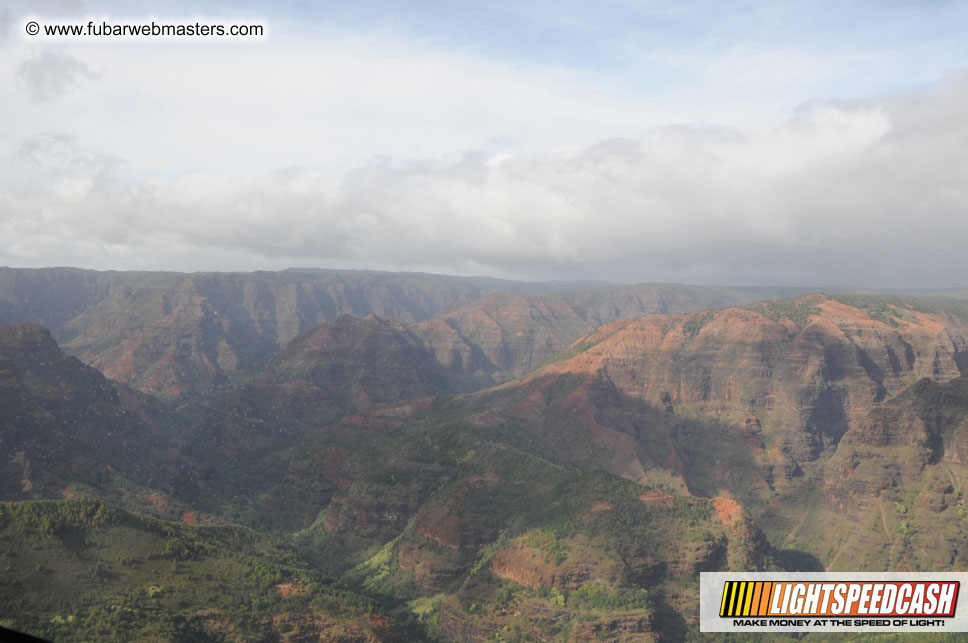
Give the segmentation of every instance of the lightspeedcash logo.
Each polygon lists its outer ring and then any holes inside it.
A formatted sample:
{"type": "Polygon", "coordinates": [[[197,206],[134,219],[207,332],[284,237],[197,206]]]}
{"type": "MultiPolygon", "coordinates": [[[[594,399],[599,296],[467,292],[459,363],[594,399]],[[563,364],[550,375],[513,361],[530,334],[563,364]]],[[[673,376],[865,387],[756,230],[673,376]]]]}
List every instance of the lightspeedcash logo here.
{"type": "Polygon", "coordinates": [[[928,616],[953,617],[960,583],[956,581],[938,582],[800,582],[732,581],[726,582],[722,595],[720,617],[755,616],[813,616],[817,617],[862,616],[928,616]]]}
{"type": "Polygon", "coordinates": [[[706,631],[853,631],[879,629],[887,631],[968,631],[968,620],[964,609],[958,612],[962,584],[968,577],[966,573],[855,573],[851,574],[803,573],[798,574],[756,573],[701,573],[701,630],[706,631]]]}

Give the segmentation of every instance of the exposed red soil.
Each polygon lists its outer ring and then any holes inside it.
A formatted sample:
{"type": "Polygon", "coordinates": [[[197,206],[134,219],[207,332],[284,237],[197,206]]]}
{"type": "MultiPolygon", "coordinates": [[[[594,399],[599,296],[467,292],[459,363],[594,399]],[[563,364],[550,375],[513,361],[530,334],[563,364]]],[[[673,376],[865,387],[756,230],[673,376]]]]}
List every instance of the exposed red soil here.
{"type": "Polygon", "coordinates": [[[657,492],[645,492],[638,497],[646,506],[656,506],[673,507],[675,503],[674,497],[668,494],[657,492]]]}
{"type": "Polygon", "coordinates": [[[722,497],[715,497],[712,501],[718,517],[724,526],[730,526],[743,519],[743,510],[741,506],[737,501],[730,498],[722,497]]]}
{"type": "Polygon", "coordinates": [[[507,579],[534,589],[544,586],[565,589],[575,589],[588,579],[591,571],[588,566],[577,563],[567,563],[560,566],[548,561],[549,554],[531,548],[518,545],[497,552],[491,559],[491,571],[496,577],[507,579]]]}
{"type": "Polygon", "coordinates": [[[470,484],[475,485],[479,483],[483,483],[490,486],[500,483],[501,478],[492,472],[485,472],[487,473],[472,475],[466,480],[470,484]]]}
{"type": "Polygon", "coordinates": [[[307,590],[303,585],[296,584],[289,582],[276,584],[276,588],[281,597],[286,597],[296,595],[305,594],[307,590]]]}

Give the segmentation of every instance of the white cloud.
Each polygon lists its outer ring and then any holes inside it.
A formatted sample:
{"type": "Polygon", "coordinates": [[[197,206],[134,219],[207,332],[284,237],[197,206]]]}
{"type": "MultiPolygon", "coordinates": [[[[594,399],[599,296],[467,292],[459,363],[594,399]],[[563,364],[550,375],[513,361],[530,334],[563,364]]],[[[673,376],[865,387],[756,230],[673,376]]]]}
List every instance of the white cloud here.
{"type": "Polygon", "coordinates": [[[14,21],[13,15],[5,4],[0,4],[0,46],[2,46],[9,37],[9,33],[13,27],[14,21]]]}
{"type": "Polygon", "coordinates": [[[433,158],[475,149],[541,150],[584,147],[609,137],[636,135],[666,123],[704,121],[742,128],[779,120],[790,100],[765,100],[653,86],[653,67],[628,76],[591,69],[486,59],[472,50],[439,49],[433,42],[407,39],[393,32],[352,33],[324,31],[309,42],[289,38],[286,24],[273,22],[268,42],[184,44],[82,43],[62,51],[16,42],[0,65],[0,77],[20,80],[0,90],[0,101],[11,118],[0,124],[0,141],[16,140],[25,132],[66,131],[88,144],[98,143],[108,153],[128,159],[142,176],[191,170],[220,171],[266,170],[295,164],[340,171],[376,158],[433,158]]]}
{"type": "MultiPolygon", "coordinates": [[[[663,279],[706,282],[915,287],[964,285],[968,256],[963,249],[968,236],[968,190],[963,181],[968,164],[968,78],[960,77],[932,90],[879,101],[820,105],[779,126],[753,134],[719,128],[674,127],[655,130],[639,139],[614,139],[574,152],[504,154],[497,158],[481,152],[434,161],[376,161],[340,175],[296,168],[285,172],[198,173],[134,183],[100,177],[91,153],[65,152],[59,156],[82,159],[68,178],[2,190],[0,223],[5,231],[0,260],[17,264],[60,263],[51,257],[65,257],[84,265],[138,268],[243,269],[308,265],[415,269],[544,278],[594,277],[621,280],[663,279]],[[83,177],[76,172],[91,162],[83,177]]],[[[60,139],[50,137],[21,147],[34,155],[60,139]]]]}
{"type": "Polygon", "coordinates": [[[93,71],[83,62],[72,55],[45,48],[41,53],[22,62],[17,71],[18,78],[26,84],[31,98],[34,102],[43,102],[58,98],[73,88],[78,87],[82,81],[98,80],[99,75],[93,71]]]}
{"type": "MultiPolygon", "coordinates": [[[[273,17],[268,41],[229,44],[33,43],[23,37],[5,39],[0,66],[0,263],[23,265],[71,264],[97,268],[258,269],[303,265],[412,269],[536,278],[660,279],[699,282],[931,286],[962,285],[966,273],[968,144],[968,77],[960,75],[924,90],[943,68],[963,59],[961,41],[936,44],[926,38],[868,46],[795,37],[796,23],[782,11],[788,37],[730,41],[738,26],[727,20],[708,38],[661,34],[655,39],[616,35],[614,65],[541,63],[405,34],[393,27],[365,32],[316,23],[299,26],[273,17]],[[922,88],[860,101],[813,100],[819,96],[865,96],[906,83],[922,88]]],[[[573,35],[598,39],[588,51],[610,52],[609,29],[573,20],[573,35]]],[[[687,30],[712,3],[674,23],[687,30]]],[[[664,24],[679,3],[648,18],[664,24]]],[[[767,34],[777,18],[767,15],[758,29],[767,34]]],[[[0,2],[0,34],[7,17],[0,2]]]]}

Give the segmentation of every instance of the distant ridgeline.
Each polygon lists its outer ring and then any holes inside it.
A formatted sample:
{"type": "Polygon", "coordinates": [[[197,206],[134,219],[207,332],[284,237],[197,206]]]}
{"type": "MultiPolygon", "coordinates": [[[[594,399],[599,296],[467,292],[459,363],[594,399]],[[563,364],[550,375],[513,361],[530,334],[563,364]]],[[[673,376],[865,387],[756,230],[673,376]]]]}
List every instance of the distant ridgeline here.
{"type": "Polygon", "coordinates": [[[520,282],[411,273],[324,270],[241,273],[101,272],[64,268],[34,269],[0,268],[0,323],[33,322],[47,327],[65,351],[100,369],[106,376],[142,391],[184,403],[222,387],[235,376],[285,348],[297,335],[346,314],[361,317],[373,315],[409,325],[440,318],[413,331],[423,343],[448,342],[442,349],[485,354],[487,362],[480,373],[490,382],[527,370],[603,322],[651,313],[678,313],[796,294],[793,288],[729,288],[654,284],[589,288],[582,284],[520,282]]]}

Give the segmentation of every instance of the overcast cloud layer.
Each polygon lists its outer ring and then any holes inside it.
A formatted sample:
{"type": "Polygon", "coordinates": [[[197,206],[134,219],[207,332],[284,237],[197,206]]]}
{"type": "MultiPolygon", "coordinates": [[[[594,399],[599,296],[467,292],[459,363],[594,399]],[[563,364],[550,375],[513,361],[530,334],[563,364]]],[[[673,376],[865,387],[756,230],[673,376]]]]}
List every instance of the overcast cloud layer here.
{"type": "MultiPolygon", "coordinates": [[[[602,14],[598,31],[574,42],[583,55],[569,56],[567,13],[501,15],[515,24],[548,30],[542,47],[495,42],[491,31],[467,32],[460,44],[447,37],[469,28],[458,15],[416,24],[412,15],[395,21],[391,3],[376,21],[370,14],[301,16],[294,10],[260,15],[272,28],[265,42],[228,45],[37,43],[22,35],[24,14],[0,3],[0,265],[70,265],[107,269],[246,270],[306,266],[419,270],[500,277],[903,288],[965,287],[968,270],[968,53],[962,41],[938,31],[965,13],[956,5],[939,5],[921,16],[904,11],[867,16],[872,26],[854,43],[833,39],[829,29],[780,43],[767,38],[769,23],[804,21],[813,2],[780,17],[753,2],[743,8],[749,31],[722,32],[739,24],[734,15],[707,15],[698,3],[684,22],[674,8],[641,16],[640,30],[686,24],[696,32],[652,41],[602,14]],[[904,23],[903,41],[881,42],[904,23]]],[[[117,15],[109,7],[67,2],[31,8],[35,16],[117,15]]],[[[206,16],[236,16],[209,4],[206,16]]],[[[594,28],[595,16],[573,14],[594,28]]]]}

